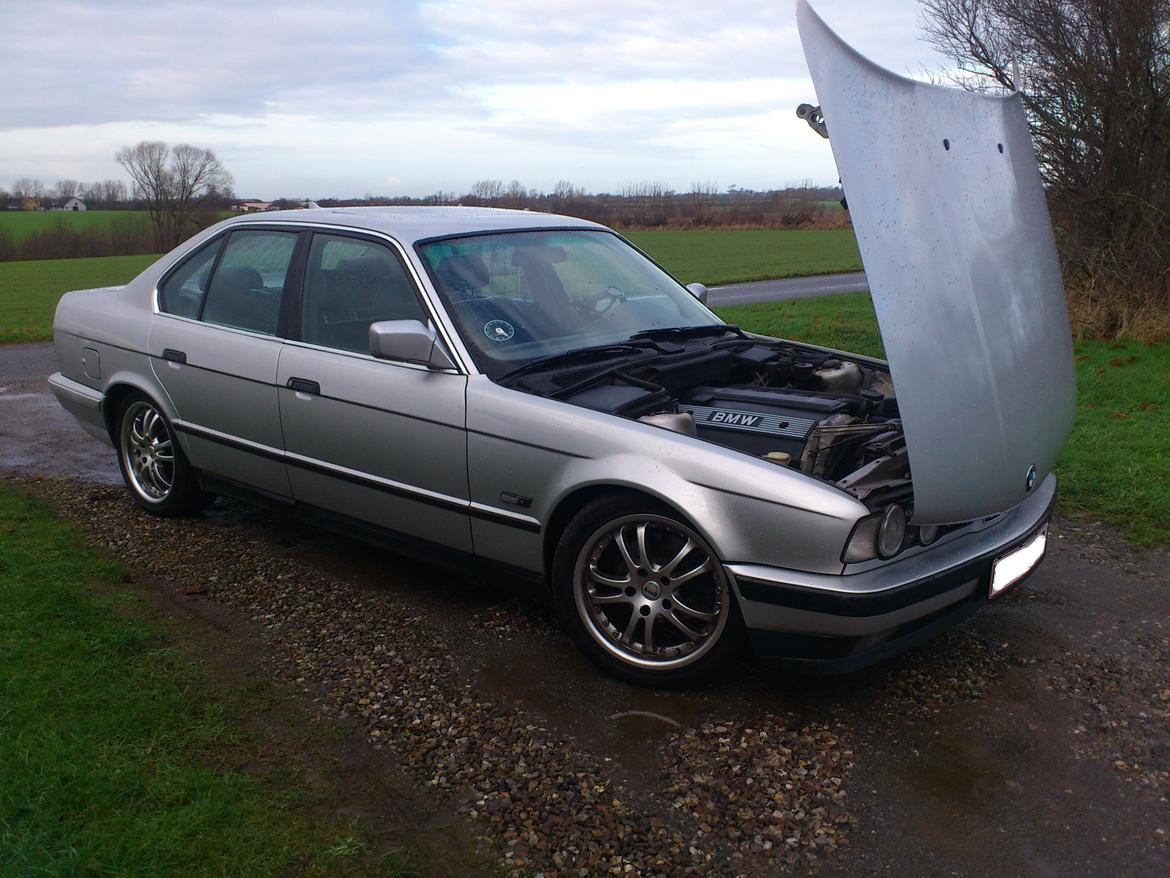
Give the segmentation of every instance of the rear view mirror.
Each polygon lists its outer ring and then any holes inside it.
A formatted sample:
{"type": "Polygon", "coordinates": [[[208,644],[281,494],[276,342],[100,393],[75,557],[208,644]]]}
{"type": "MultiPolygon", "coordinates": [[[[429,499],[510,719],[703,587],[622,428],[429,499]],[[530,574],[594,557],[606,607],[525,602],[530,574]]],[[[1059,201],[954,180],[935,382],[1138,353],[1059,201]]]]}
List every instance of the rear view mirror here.
{"type": "Polygon", "coordinates": [[[369,329],[370,355],[379,359],[420,364],[433,369],[452,369],[455,365],[444,349],[434,330],[417,320],[393,320],[373,323],[369,329]]]}
{"type": "Polygon", "coordinates": [[[686,289],[701,303],[706,304],[708,297],[708,290],[704,284],[695,282],[686,285],[686,289]]]}

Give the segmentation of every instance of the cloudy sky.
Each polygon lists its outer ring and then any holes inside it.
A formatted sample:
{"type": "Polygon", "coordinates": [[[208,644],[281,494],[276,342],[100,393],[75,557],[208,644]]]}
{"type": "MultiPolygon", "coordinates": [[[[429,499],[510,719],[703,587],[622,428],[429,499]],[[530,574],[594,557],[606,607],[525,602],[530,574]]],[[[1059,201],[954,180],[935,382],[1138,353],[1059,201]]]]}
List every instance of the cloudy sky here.
{"type": "MultiPolygon", "coordinates": [[[[795,105],[814,97],[795,27],[793,0],[488,0],[281,2],[165,2],[0,0],[0,187],[26,175],[44,180],[125,177],[112,158],[118,147],[149,138],[213,148],[236,178],[237,195],[268,198],[464,192],[480,178],[516,179],[546,191],[562,178],[592,191],[614,191],[632,180],[659,180],[681,190],[698,181],[767,189],[803,180],[832,184],[837,178],[827,145],[794,116],[795,105]]],[[[813,0],[830,25],[867,56],[900,73],[921,76],[945,63],[921,38],[917,0],[813,0]]]]}

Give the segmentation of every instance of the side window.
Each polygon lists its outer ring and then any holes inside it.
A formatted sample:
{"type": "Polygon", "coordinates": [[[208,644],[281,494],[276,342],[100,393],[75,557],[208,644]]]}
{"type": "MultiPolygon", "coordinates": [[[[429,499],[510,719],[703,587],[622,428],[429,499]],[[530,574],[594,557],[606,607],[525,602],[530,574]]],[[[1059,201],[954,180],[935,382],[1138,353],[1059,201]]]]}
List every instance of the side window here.
{"type": "Polygon", "coordinates": [[[160,289],[159,306],[161,311],[183,317],[198,319],[207,289],[212,267],[223,243],[223,238],[220,238],[199,250],[185,261],[169,276],[160,289]]]}
{"type": "Polygon", "coordinates": [[[347,351],[369,353],[369,324],[387,320],[414,319],[426,323],[428,318],[398,257],[390,248],[375,242],[341,236],[314,234],[305,279],[302,321],[302,337],[305,342],[347,351]]]}
{"type": "Polygon", "coordinates": [[[272,335],[276,332],[285,281],[299,233],[259,230],[232,231],[206,294],[201,318],[206,322],[272,335]]]}

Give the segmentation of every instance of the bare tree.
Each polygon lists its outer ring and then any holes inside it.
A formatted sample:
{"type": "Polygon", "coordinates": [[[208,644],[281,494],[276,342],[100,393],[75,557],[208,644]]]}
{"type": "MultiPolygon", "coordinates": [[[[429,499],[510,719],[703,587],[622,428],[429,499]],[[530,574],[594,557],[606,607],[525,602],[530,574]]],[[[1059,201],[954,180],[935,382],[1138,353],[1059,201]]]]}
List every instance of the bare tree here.
{"type": "Polygon", "coordinates": [[[497,202],[502,199],[505,191],[505,187],[502,180],[494,179],[484,179],[475,182],[472,187],[470,194],[474,197],[479,199],[483,202],[488,203],[497,202]]]}
{"type": "Polygon", "coordinates": [[[77,180],[63,179],[57,181],[54,187],[54,192],[56,197],[64,201],[77,196],[82,186],[77,180]]]}
{"type": "Polygon", "coordinates": [[[1045,182],[1049,189],[1070,287],[1087,295],[1071,300],[1086,313],[1074,314],[1084,326],[1109,334],[1134,329],[1141,313],[1162,313],[1162,329],[1170,327],[1170,185],[1170,0],[922,0],[924,29],[929,40],[958,65],[957,84],[978,91],[1018,91],[1023,102],[1045,182]]]}
{"type": "Polygon", "coordinates": [[[119,150],[114,157],[132,177],[136,196],[146,202],[159,248],[168,249],[183,241],[193,230],[193,218],[196,211],[214,198],[230,193],[232,178],[211,150],[183,144],[171,148],[165,143],[157,141],[142,141],[136,145],[119,150]]]}
{"type": "Polygon", "coordinates": [[[173,190],[172,224],[177,243],[189,235],[194,213],[214,198],[230,194],[233,178],[222,165],[211,150],[180,143],[173,148],[170,165],[173,190]]]}
{"type": "Polygon", "coordinates": [[[552,194],[552,198],[559,202],[568,202],[583,199],[586,195],[584,188],[575,186],[571,181],[562,179],[555,184],[552,194]]]}
{"type": "Polygon", "coordinates": [[[528,197],[528,191],[524,185],[518,180],[513,180],[508,186],[506,192],[506,197],[508,205],[513,208],[518,208],[522,207],[526,204],[528,197]]]}
{"type": "Polygon", "coordinates": [[[46,193],[46,189],[42,181],[38,179],[20,178],[13,183],[13,194],[16,198],[21,199],[30,198],[38,200],[43,199],[46,193]]]}

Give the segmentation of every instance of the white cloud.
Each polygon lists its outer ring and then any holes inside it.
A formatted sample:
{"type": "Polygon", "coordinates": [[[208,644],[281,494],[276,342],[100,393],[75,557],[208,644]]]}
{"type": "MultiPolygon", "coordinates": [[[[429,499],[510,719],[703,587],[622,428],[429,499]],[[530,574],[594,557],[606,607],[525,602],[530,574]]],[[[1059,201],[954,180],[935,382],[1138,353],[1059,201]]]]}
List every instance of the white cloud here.
{"type": "MultiPolygon", "coordinates": [[[[216,149],[235,176],[238,190],[257,197],[464,190],[478,177],[499,177],[546,189],[562,177],[593,190],[613,189],[634,178],[663,180],[684,189],[697,179],[764,187],[804,178],[830,183],[836,177],[827,145],[794,118],[794,104],[813,98],[789,2],[761,4],[755,0],[560,0],[555,4],[533,0],[320,3],[82,1],[0,5],[5,50],[0,55],[0,89],[0,186],[19,176],[97,178],[121,175],[111,156],[119,146],[146,138],[193,142],[216,149]]],[[[821,0],[816,7],[843,36],[875,60],[903,73],[941,62],[918,38],[915,0],[821,0]]]]}

